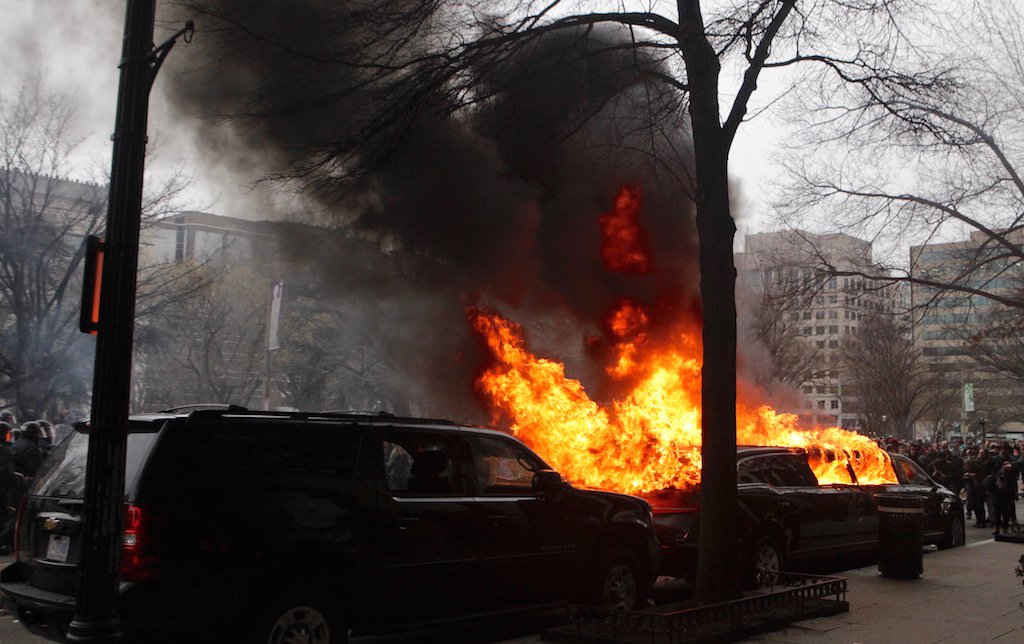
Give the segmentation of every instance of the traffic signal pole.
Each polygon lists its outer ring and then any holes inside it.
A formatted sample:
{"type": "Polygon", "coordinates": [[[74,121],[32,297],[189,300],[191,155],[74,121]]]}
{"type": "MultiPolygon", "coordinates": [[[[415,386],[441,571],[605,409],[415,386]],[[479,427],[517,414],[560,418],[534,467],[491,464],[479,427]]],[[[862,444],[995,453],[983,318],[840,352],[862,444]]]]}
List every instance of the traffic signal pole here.
{"type": "Polygon", "coordinates": [[[123,505],[125,458],[129,406],[139,240],[148,113],[149,94],[159,68],[180,35],[189,41],[193,30],[191,22],[161,46],[153,47],[155,0],[128,0],[127,5],[120,71],[104,249],[85,490],[75,611],[67,636],[70,641],[111,642],[120,640],[122,629],[116,606],[124,513],[123,505]]]}

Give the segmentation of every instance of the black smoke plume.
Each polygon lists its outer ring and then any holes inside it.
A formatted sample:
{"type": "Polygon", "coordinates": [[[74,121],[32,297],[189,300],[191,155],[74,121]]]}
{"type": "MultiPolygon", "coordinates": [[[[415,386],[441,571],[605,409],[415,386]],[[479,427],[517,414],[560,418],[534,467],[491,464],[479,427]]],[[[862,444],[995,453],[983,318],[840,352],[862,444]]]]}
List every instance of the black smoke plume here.
{"type": "MultiPolygon", "coordinates": [[[[176,58],[170,97],[185,114],[204,117],[198,136],[211,161],[245,175],[287,179],[288,186],[300,185],[318,221],[351,226],[392,260],[386,270],[365,272],[344,253],[298,243],[292,258],[320,265],[323,288],[346,297],[371,297],[416,309],[416,316],[396,315],[402,324],[418,325],[419,333],[398,333],[385,350],[419,382],[421,407],[428,411],[466,401],[479,357],[463,316],[464,305],[481,301],[498,305],[530,330],[532,321],[558,322],[579,329],[579,338],[600,332],[602,318],[625,297],[651,306],[656,319],[699,314],[697,246],[693,220],[691,148],[683,98],[652,81],[667,64],[632,46],[629,32],[611,28],[556,32],[471,61],[456,74],[447,74],[445,59],[419,61],[400,72],[384,74],[370,66],[392,53],[397,42],[422,53],[430,50],[430,30],[449,17],[440,2],[352,3],[221,0],[207,4],[185,3],[186,14],[197,17],[196,55],[176,58]],[[642,190],[641,221],[652,242],[653,271],[644,276],[611,274],[601,263],[598,217],[611,208],[618,190],[627,185],[642,190]],[[400,32],[398,20],[418,28],[400,32]]],[[[572,374],[601,385],[597,368],[588,373],[581,343],[575,366],[587,373],[572,374]]]]}

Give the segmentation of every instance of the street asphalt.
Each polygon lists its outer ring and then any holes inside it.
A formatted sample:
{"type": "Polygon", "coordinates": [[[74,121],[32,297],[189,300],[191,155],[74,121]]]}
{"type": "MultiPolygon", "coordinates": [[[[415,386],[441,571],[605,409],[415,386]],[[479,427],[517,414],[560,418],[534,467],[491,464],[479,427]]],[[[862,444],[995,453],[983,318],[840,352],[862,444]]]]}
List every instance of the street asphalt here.
{"type": "MultiPolygon", "coordinates": [[[[911,580],[882,577],[874,563],[828,574],[847,578],[848,612],[826,617],[799,621],[786,628],[759,635],[746,641],[785,643],[826,642],[830,644],[867,644],[893,642],[912,644],[995,642],[1024,642],[1024,578],[1016,576],[1015,569],[1024,551],[1024,544],[994,540],[989,529],[973,528],[968,521],[966,547],[940,551],[928,549],[923,558],[923,573],[920,578],[911,580]]],[[[538,631],[550,625],[550,618],[541,616],[490,625],[485,622],[418,634],[412,633],[400,638],[357,638],[367,642],[399,641],[500,642],[507,644],[523,644],[543,641],[538,631]]],[[[30,644],[46,641],[29,634],[12,615],[0,615],[0,641],[4,644],[30,644]]],[[[670,585],[663,591],[668,602],[676,591],[670,585]]],[[[0,568],[12,562],[10,557],[1,557],[0,568]]],[[[1018,502],[1018,516],[1024,516],[1024,502],[1018,502]]]]}

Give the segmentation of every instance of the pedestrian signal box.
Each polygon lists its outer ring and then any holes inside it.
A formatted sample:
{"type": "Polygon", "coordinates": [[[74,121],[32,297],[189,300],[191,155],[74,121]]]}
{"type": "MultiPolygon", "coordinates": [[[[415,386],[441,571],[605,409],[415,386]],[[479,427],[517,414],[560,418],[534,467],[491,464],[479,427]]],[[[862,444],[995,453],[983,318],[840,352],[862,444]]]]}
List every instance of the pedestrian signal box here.
{"type": "Polygon", "coordinates": [[[105,246],[104,240],[91,234],[85,239],[84,271],[79,328],[81,332],[95,335],[99,332],[100,299],[102,287],[102,277],[105,246]]]}

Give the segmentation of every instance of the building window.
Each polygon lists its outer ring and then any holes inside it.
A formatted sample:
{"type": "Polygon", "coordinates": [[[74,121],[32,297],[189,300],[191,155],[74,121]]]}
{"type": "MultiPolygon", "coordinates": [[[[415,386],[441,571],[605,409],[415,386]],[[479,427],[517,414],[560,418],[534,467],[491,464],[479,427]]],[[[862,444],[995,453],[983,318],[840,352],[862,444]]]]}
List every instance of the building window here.
{"type": "Polygon", "coordinates": [[[825,312],[823,311],[819,311],[815,312],[815,318],[818,319],[824,319],[825,317],[825,312]]]}
{"type": "Polygon", "coordinates": [[[838,333],[838,325],[831,325],[828,327],[828,331],[831,335],[832,334],[838,333]]]}
{"type": "Polygon", "coordinates": [[[838,409],[839,407],[839,401],[837,400],[832,400],[831,399],[830,404],[831,409],[838,409]]]}
{"type": "Polygon", "coordinates": [[[829,319],[838,319],[838,311],[834,310],[828,311],[828,315],[829,319]]]}
{"type": "Polygon", "coordinates": [[[826,401],[824,400],[819,400],[818,403],[818,408],[821,409],[825,409],[826,405],[826,401]]]}
{"type": "Polygon", "coordinates": [[[810,311],[807,311],[803,312],[803,319],[806,320],[810,320],[812,316],[811,312],[810,311]]]}
{"type": "Polygon", "coordinates": [[[183,220],[179,219],[176,223],[179,223],[175,231],[175,262],[181,262],[185,259],[186,245],[186,231],[183,225],[183,220]]]}
{"type": "Polygon", "coordinates": [[[825,386],[821,385],[820,385],[816,387],[816,389],[817,393],[822,394],[826,393],[825,392],[825,386]]]}
{"type": "Polygon", "coordinates": [[[828,347],[833,349],[838,348],[838,340],[831,340],[830,339],[828,347]]]}
{"type": "Polygon", "coordinates": [[[820,335],[825,333],[825,326],[818,326],[816,327],[815,328],[815,333],[816,335],[820,335]]]}

